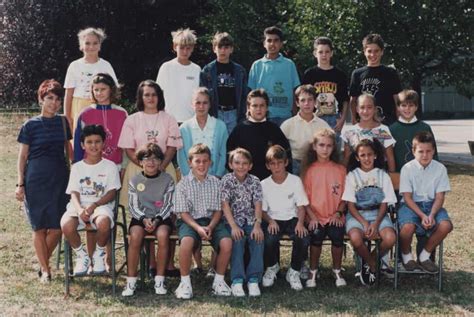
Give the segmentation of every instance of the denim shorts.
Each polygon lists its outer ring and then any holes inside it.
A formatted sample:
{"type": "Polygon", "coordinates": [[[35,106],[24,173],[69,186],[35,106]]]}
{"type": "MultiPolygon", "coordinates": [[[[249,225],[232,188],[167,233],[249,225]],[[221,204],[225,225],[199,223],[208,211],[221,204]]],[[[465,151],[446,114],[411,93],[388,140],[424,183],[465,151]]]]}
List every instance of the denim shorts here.
{"type": "MultiPolygon", "coordinates": [[[[425,235],[429,235],[438,224],[442,221],[451,221],[446,210],[441,207],[435,217],[435,226],[427,230],[421,225],[421,218],[412,210],[405,204],[403,203],[398,211],[398,224],[400,229],[407,223],[416,224],[416,235],[421,236],[425,235]]],[[[433,202],[415,202],[418,206],[423,212],[424,214],[429,215],[433,204],[433,202]]]]}
{"type": "MultiPolygon", "coordinates": [[[[359,229],[363,231],[364,229],[363,225],[355,218],[349,213],[348,213],[346,217],[346,232],[349,233],[349,231],[355,228],[359,229]]],[[[363,218],[367,220],[369,224],[374,223],[376,219],[378,214],[378,210],[372,210],[370,211],[359,211],[363,218]]],[[[388,215],[385,215],[381,222],[379,226],[378,231],[380,231],[385,228],[389,227],[393,229],[393,225],[388,215]]]]}

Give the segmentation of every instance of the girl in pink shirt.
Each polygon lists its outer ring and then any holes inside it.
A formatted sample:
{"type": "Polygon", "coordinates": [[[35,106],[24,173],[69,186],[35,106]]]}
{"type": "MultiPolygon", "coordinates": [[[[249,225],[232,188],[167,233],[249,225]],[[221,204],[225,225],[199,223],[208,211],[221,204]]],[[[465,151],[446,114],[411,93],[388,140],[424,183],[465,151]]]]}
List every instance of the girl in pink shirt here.
{"type": "Polygon", "coordinates": [[[327,128],[319,130],[314,134],[313,139],[308,148],[302,166],[302,177],[305,189],[310,202],[307,213],[310,217],[309,230],[311,234],[310,261],[311,278],[306,281],[306,287],[316,287],[316,278],[323,241],[327,236],[331,240],[332,246],[331,251],[333,262],[333,270],[335,281],[337,287],[345,286],[346,282],[341,274],[341,266],[343,250],[344,231],[344,218],[345,204],[341,199],[343,194],[346,174],[346,168],[341,164],[339,164],[339,155],[336,145],[336,135],[333,130],[327,128]]]}

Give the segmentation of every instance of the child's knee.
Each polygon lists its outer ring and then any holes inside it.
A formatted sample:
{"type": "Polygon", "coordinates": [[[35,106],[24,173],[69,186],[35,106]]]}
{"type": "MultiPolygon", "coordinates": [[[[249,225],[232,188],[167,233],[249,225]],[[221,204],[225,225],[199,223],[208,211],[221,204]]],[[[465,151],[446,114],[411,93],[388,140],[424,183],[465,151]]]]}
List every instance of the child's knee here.
{"type": "Polygon", "coordinates": [[[180,242],[180,248],[182,252],[187,252],[191,253],[193,252],[194,244],[194,238],[187,236],[186,236],[182,238],[180,242]]]}
{"type": "Polygon", "coordinates": [[[103,233],[109,232],[110,228],[111,222],[110,218],[106,216],[98,216],[94,221],[98,232],[103,233]]]}
{"type": "Polygon", "coordinates": [[[452,221],[444,220],[439,223],[437,228],[436,230],[441,232],[442,233],[446,235],[450,233],[453,230],[453,226],[451,222],[452,221]]]}
{"type": "Polygon", "coordinates": [[[77,231],[77,228],[79,223],[77,218],[73,217],[69,217],[65,219],[62,219],[61,224],[61,229],[64,234],[69,234],[69,233],[77,231]]]}
{"type": "Polygon", "coordinates": [[[380,232],[381,239],[382,237],[382,242],[386,245],[391,246],[395,244],[396,240],[396,235],[394,230],[392,229],[387,228],[380,232]]]}
{"type": "Polygon", "coordinates": [[[157,239],[159,248],[168,246],[169,242],[169,232],[164,230],[158,230],[156,234],[157,239]]]}
{"type": "Polygon", "coordinates": [[[220,240],[219,244],[219,248],[220,252],[225,253],[230,253],[232,250],[232,239],[228,238],[224,238],[220,240]]]}

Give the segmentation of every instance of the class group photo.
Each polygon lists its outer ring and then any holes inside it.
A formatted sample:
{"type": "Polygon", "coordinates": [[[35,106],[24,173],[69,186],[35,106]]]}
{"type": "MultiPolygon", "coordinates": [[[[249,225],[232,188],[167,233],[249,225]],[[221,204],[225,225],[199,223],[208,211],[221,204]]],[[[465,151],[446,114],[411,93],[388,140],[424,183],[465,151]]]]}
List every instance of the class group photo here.
{"type": "Polygon", "coordinates": [[[474,312],[474,128],[473,35],[474,9],[469,1],[380,2],[285,0],[240,1],[204,0],[89,1],[56,3],[41,0],[28,2],[1,1],[3,28],[0,32],[2,76],[0,83],[0,205],[0,315],[131,315],[188,316],[259,315],[286,316],[309,315],[386,316],[427,315],[472,316],[474,312]]]}

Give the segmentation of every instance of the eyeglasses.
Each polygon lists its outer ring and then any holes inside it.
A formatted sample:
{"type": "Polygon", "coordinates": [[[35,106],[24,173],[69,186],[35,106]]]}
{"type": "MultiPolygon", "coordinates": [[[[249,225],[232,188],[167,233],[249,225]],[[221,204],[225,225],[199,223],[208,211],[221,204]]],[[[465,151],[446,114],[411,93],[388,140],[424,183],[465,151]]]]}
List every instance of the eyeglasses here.
{"type": "Polygon", "coordinates": [[[153,156],[149,157],[145,157],[141,160],[143,161],[148,162],[156,162],[161,161],[160,159],[153,156]]]}

